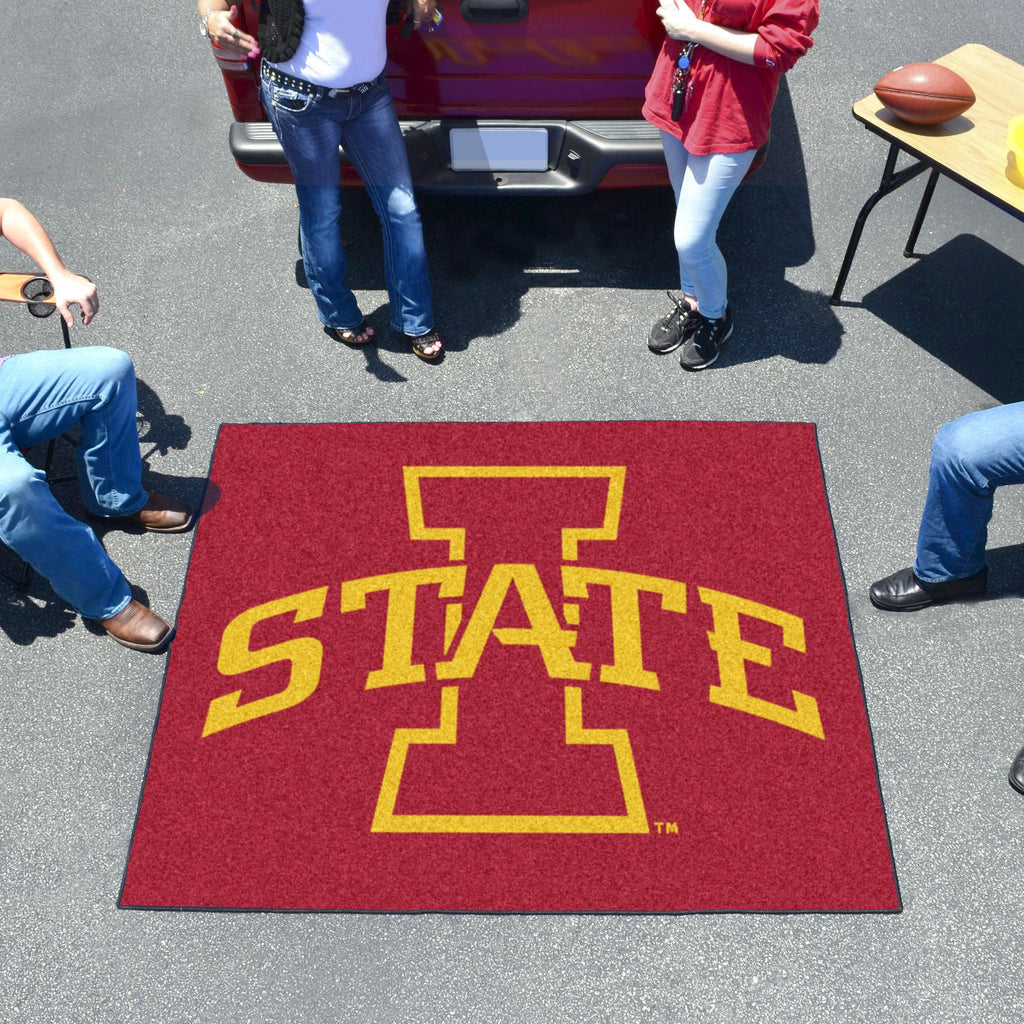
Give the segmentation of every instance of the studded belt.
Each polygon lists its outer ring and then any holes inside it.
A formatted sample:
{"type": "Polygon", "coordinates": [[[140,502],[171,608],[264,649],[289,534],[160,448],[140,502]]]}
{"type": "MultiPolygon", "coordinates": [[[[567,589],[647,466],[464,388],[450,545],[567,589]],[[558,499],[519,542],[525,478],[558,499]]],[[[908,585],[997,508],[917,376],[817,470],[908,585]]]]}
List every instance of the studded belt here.
{"type": "Polygon", "coordinates": [[[366,94],[380,80],[381,76],[370,82],[360,83],[350,87],[342,88],[330,88],[318,85],[284,73],[273,67],[265,60],[261,64],[261,76],[277,85],[310,95],[324,95],[331,97],[354,94],[366,94]]]}

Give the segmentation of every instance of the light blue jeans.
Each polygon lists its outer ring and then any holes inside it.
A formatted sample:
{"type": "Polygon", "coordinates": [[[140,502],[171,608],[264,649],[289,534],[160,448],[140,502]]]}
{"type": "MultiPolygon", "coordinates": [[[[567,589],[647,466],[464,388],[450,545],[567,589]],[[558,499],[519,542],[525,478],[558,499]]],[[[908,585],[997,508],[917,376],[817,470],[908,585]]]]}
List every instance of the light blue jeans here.
{"type": "Polygon", "coordinates": [[[984,567],[988,524],[992,515],[995,488],[1003,485],[1024,483],[1024,401],[969,414],[942,426],[934,440],[929,475],[929,487],[919,532],[914,573],[924,582],[938,582],[972,576],[984,567]]]}
{"type": "Polygon", "coordinates": [[[281,86],[262,77],[260,96],[292,170],[300,212],[300,230],[306,276],[316,302],[320,321],[330,328],[353,329],[363,319],[355,296],[345,283],[346,265],[341,236],[340,144],[362,179],[382,226],[385,279],[390,303],[391,326],[396,330],[416,337],[428,334],[434,325],[430,282],[420,217],[415,199],[405,146],[386,80],[382,74],[368,92],[331,97],[322,89],[315,96],[281,86]]]}
{"type": "Polygon", "coordinates": [[[727,270],[724,258],[716,242],[717,230],[728,203],[748,171],[757,149],[736,153],[695,156],[686,150],[681,140],[662,130],[661,135],[667,166],[677,205],[674,227],[674,239],[679,261],[681,289],[685,295],[697,298],[699,312],[706,317],[716,320],[725,314],[727,303],[727,270]]]}
{"type": "Polygon", "coordinates": [[[35,352],[8,357],[0,366],[0,539],[48,580],[56,592],[83,616],[100,620],[118,614],[130,601],[129,585],[89,527],[67,514],[54,498],[42,472],[25,460],[21,450],[46,442],[79,425],[82,436],[75,453],[82,500],[89,511],[100,516],[125,516],[140,510],[149,498],[141,485],[141,462],[136,421],[136,382],[131,358],[121,351],[100,346],[35,352]]]}

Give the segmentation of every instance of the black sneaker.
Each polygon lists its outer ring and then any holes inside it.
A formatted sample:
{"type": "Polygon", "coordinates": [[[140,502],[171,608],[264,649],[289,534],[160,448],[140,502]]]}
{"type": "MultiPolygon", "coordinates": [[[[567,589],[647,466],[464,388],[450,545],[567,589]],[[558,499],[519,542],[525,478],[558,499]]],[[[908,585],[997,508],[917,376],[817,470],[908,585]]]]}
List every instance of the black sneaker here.
{"type": "Polygon", "coordinates": [[[732,332],[733,322],[731,311],[727,308],[724,316],[718,319],[709,319],[697,312],[693,314],[698,322],[695,330],[691,337],[687,339],[680,356],[680,364],[685,370],[694,371],[704,369],[716,361],[722,348],[732,332]]]}
{"type": "Polygon", "coordinates": [[[679,301],[667,292],[675,307],[672,312],[655,323],[649,332],[648,345],[649,349],[658,354],[666,354],[673,351],[692,335],[698,325],[696,314],[685,300],[679,301]]]}

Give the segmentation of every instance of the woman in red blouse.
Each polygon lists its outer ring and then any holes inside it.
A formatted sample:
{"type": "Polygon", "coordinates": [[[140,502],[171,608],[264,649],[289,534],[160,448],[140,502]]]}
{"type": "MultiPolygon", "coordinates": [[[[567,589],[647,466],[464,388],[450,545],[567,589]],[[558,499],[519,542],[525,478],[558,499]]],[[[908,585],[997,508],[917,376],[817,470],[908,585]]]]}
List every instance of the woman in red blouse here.
{"type": "Polygon", "coordinates": [[[771,111],[781,78],[812,45],[811,35],[819,20],[819,0],[662,0],[657,12],[667,33],[646,90],[643,116],[661,130],[667,165],[678,203],[673,236],[679,257],[682,300],[672,312],[652,326],[647,345],[659,355],[682,347],[680,362],[685,370],[700,370],[714,362],[732,331],[732,315],[727,304],[727,270],[715,239],[719,223],[730,198],[749,169],[757,150],[768,140],[771,111]]]}

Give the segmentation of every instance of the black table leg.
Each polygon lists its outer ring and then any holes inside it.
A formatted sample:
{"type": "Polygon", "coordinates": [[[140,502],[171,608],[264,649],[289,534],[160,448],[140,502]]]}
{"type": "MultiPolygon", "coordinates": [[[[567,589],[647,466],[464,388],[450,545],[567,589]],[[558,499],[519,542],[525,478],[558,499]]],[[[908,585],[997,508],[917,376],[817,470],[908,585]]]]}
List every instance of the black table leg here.
{"type": "Polygon", "coordinates": [[[918,236],[935,190],[939,174],[938,169],[932,169],[931,173],[925,187],[924,191],[908,240],[904,249],[903,255],[908,258],[913,256],[918,236]]]}
{"type": "Polygon", "coordinates": [[[898,143],[892,142],[879,187],[865,203],[856,220],[830,301],[831,305],[838,305],[868,216],[878,201],[927,169],[929,165],[922,162],[915,163],[898,172],[894,170],[900,150],[898,143]]]}

